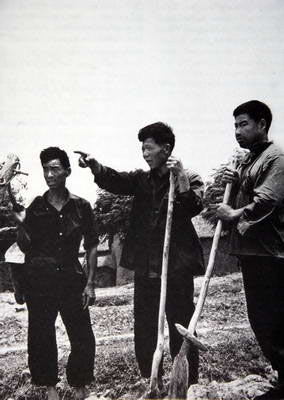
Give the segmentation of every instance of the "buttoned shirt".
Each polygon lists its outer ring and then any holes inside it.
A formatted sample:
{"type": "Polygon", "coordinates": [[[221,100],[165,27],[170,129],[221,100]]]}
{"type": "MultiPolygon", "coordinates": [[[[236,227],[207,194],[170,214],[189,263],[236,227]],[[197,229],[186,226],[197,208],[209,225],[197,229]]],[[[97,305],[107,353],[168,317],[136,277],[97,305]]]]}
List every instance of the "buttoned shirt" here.
{"type": "MultiPolygon", "coordinates": [[[[115,194],[128,195],[133,196],[133,204],[130,219],[130,226],[125,239],[120,263],[123,267],[133,270],[139,275],[145,276],[153,273],[159,276],[161,272],[169,189],[169,172],[161,176],[156,170],[146,171],[138,170],[130,172],[119,172],[109,167],[102,167],[100,173],[95,175],[95,182],[102,188],[115,194]]],[[[202,274],[204,270],[202,249],[199,240],[192,223],[191,218],[199,213],[202,209],[203,182],[197,174],[187,171],[190,187],[187,192],[180,193],[176,184],[169,258],[169,275],[178,271],[179,273],[202,274]]]]}
{"type": "Polygon", "coordinates": [[[25,254],[25,258],[27,273],[28,288],[30,292],[43,294],[52,293],[58,289],[58,282],[69,281],[72,287],[72,282],[76,285],[76,279],[80,274],[82,277],[82,268],[78,259],[80,243],[83,237],[85,250],[98,244],[98,237],[95,225],[93,212],[89,202],[66,191],[67,199],[60,212],[47,201],[47,192],[42,196],[36,197],[26,211],[26,215],[24,226],[30,238],[28,242],[20,237],[18,239],[18,244],[25,254]]]}
{"type": "Polygon", "coordinates": [[[235,194],[234,208],[238,209],[244,207],[243,213],[238,223],[234,225],[231,236],[231,254],[241,256],[270,256],[280,258],[284,258],[284,151],[271,142],[257,144],[248,154],[237,168],[239,173],[240,179],[239,183],[234,190],[235,194]]]}

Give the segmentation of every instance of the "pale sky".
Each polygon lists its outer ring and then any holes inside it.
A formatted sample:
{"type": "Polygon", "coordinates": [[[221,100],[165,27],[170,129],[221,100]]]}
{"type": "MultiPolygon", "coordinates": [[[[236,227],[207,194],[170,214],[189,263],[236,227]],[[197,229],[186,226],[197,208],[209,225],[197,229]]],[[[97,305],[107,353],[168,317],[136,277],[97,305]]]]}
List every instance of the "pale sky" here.
{"type": "Polygon", "coordinates": [[[184,166],[200,173],[205,181],[213,169],[229,158],[235,147],[232,111],[240,103],[253,99],[264,101],[271,107],[274,117],[270,138],[284,143],[282,128],[284,117],[283,103],[284,95],[284,0],[278,0],[84,0],[0,0],[0,155],[2,159],[8,152],[16,152],[22,161],[22,169],[29,173],[28,182],[30,196],[44,192],[45,187],[38,155],[43,148],[54,145],[64,148],[69,153],[73,172],[67,183],[71,191],[94,202],[96,189],[90,172],[77,168],[77,157],[72,152],[77,149],[93,153],[99,161],[122,171],[147,167],[141,156],[141,145],[137,139],[138,130],[149,123],[161,121],[171,124],[176,135],[175,155],[182,159],[184,166]]]}

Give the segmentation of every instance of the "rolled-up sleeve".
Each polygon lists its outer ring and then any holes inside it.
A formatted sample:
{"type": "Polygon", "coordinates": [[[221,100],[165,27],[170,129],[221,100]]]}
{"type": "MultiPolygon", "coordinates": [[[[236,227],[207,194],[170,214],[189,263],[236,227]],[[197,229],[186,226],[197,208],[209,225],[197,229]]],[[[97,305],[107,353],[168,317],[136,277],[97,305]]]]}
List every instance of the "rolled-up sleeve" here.
{"type": "Polygon", "coordinates": [[[263,166],[262,170],[255,184],[253,191],[253,195],[252,202],[244,207],[242,216],[240,218],[238,225],[238,230],[243,232],[244,235],[249,229],[270,216],[278,206],[283,205],[284,197],[284,155],[280,155],[272,157],[267,160],[263,166]]]}
{"type": "Polygon", "coordinates": [[[203,207],[203,201],[204,185],[201,177],[197,174],[187,171],[186,172],[190,184],[190,188],[188,191],[181,193],[177,193],[177,200],[181,202],[184,208],[186,208],[188,214],[191,218],[197,215],[202,211],[203,207]]]}
{"type": "Polygon", "coordinates": [[[99,237],[98,228],[95,217],[94,213],[89,202],[86,202],[84,206],[84,227],[83,231],[84,241],[84,246],[85,250],[89,250],[90,248],[98,245],[99,241],[99,237]]]}
{"type": "Polygon", "coordinates": [[[26,210],[26,214],[25,221],[18,227],[17,234],[17,244],[20,249],[23,253],[27,253],[30,250],[31,246],[31,233],[30,226],[32,226],[33,215],[30,209],[30,207],[29,206],[26,210]]]}

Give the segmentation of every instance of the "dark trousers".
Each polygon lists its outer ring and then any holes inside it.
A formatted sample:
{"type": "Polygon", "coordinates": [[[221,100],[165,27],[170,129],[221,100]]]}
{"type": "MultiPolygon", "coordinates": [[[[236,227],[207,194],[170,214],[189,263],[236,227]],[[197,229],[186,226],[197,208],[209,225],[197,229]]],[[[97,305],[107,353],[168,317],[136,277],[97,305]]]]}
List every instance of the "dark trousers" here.
{"type": "Polygon", "coordinates": [[[284,380],[284,260],[279,260],[269,257],[244,257],[241,261],[249,321],[264,355],[267,357],[271,364],[273,369],[277,370],[280,378],[284,380]]]}
{"type": "Polygon", "coordinates": [[[66,371],[68,383],[72,386],[76,387],[80,387],[90,383],[93,379],[94,362],[95,354],[95,340],[91,325],[89,311],[88,309],[83,310],[82,305],[82,297],[81,292],[64,298],[43,296],[34,296],[28,295],[26,299],[27,303],[29,319],[28,330],[28,361],[33,383],[37,385],[50,386],[54,386],[58,381],[58,366],[55,321],[59,312],[66,329],[71,345],[71,352],[69,356],[66,371]]]}
{"type": "MultiPolygon", "coordinates": [[[[142,377],[150,377],[153,355],[156,348],[157,340],[158,321],[160,294],[160,278],[148,278],[135,276],[134,295],[134,331],[135,349],[136,357],[142,377]]],[[[194,311],[193,295],[194,291],[193,276],[188,279],[174,278],[168,278],[166,309],[166,315],[169,328],[170,350],[172,361],[179,351],[183,340],[181,335],[178,332],[174,324],[177,323],[187,327],[194,311]]],[[[189,371],[189,384],[198,382],[198,366],[199,360],[197,347],[192,347],[188,353],[189,371]]],[[[163,374],[162,361],[159,372],[160,377],[163,374]]]]}

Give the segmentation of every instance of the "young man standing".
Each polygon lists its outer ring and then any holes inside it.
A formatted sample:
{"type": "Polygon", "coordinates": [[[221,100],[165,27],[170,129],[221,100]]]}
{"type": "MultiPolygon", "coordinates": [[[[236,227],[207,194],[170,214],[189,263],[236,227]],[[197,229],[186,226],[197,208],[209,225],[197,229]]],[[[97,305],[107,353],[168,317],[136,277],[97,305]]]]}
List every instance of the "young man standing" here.
{"type": "MultiPolygon", "coordinates": [[[[152,357],[156,347],[160,291],[160,279],[169,187],[169,174],[172,169],[176,179],[175,197],[169,259],[169,263],[166,314],[169,327],[170,347],[172,359],[178,352],[182,342],[182,338],[177,331],[174,324],[178,323],[187,326],[194,311],[193,295],[194,291],[193,276],[204,272],[202,251],[197,235],[190,219],[202,210],[202,202],[203,184],[200,177],[194,173],[185,171],[181,162],[171,155],[175,142],[175,137],[171,128],[163,123],[159,122],[145,127],[140,130],[138,137],[142,145],[142,154],[151,170],[147,171],[137,170],[133,172],[118,172],[102,165],[92,156],[81,152],[79,163],[80,167],[89,167],[94,175],[96,183],[102,188],[115,194],[134,196],[130,227],[125,240],[120,264],[124,267],[135,271],[134,294],[134,328],[136,356],[142,378],[149,378],[151,374],[152,357]]],[[[189,361],[190,370],[189,384],[198,382],[198,354],[195,348],[190,352],[189,361]]],[[[159,373],[159,385],[161,390],[163,369],[162,364],[159,373]]]]}
{"type": "Polygon", "coordinates": [[[233,182],[234,206],[221,205],[217,212],[218,217],[225,221],[231,221],[233,225],[231,237],[231,254],[236,255],[240,260],[243,276],[249,320],[263,353],[271,363],[272,367],[278,372],[278,385],[268,392],[255,398],[261,400],[284,399],[284,152],[267,138],[272,119],[271,111],[265,103],[254,100],[240,105],[234,110],[236,139],[241,147],[249,150],[248,154],[241,163],[236,170],[227,169],[224,175],[224,182],[233,182]]]}
{"type": "Polygon", "coordinates": [[[58,381],[57,347],[56,342],[55,321],[59,312],[65,326],[71,345],[71,349],[66,370],[68,383],[75,388],[75,399],[85,399],[85,386],[93,381],[93,375],[95,351],[95,340],[91,325],[88,307],[95,300],[94,285],[95,273],[97,262],[97,248],[98,240],[94,224],[93,214],[90,204],[85,200],[70,193],[66,188],[66,180],[71,172],[69,159],[66,152],[56,147],[51,147],[42,151],[40,156],[44,177],[49,189],[43,196],[37,196],[27,209],[15,213],[19,226],[18,245],[25,254],[26,271],[25,276],[25,298],[27,305],[29,318],[28,333],[28,361],[33,384],[47,386],[49,400],[59,400],[55,385],[58,381]],[[78,257],[79,247],[83,236],[88,257],[89,271],[87,280],[83,272],[78,257]]]}

